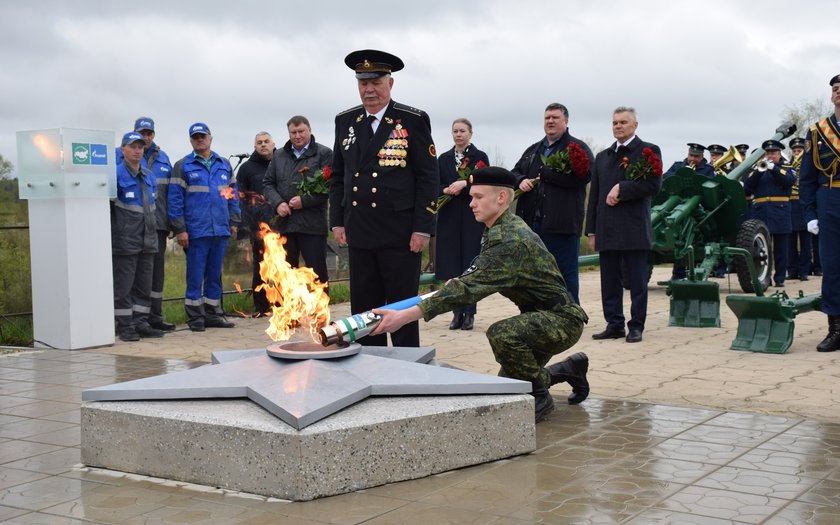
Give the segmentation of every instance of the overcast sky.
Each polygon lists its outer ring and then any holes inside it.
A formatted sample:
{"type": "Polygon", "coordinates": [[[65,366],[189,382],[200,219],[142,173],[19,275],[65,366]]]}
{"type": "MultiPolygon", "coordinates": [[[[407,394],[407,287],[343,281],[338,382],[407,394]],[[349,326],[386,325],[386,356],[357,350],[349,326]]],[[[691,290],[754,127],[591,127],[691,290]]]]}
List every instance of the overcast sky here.
{"type": "Polygon", "coordinates": [[[612,109],[622,104],[637,108],[640,138],[661,145],[666,165],[686,157],[686,142],[757,145],[774,133],[784,107],[829,96],[828,78],[840,72],[840,42],[837,38],[837,0],[743,2],[718,0],[688,3],[677,1],[474,1],[312,1],[308,2],[234,1],[22,1],[0,0],[0,154],[16,163],[16,131],[62,127],[113,130],[117,137],[132,128],[135,117],[146,115],[156,119],[157,143],[175,160],[190,152],[187,127],[195,121],[207,122],[214,136],[213,149],[222,155],[253,151],[253,135],[260,130],[272,131],[279,146],[286,142],[285,123],[294,113],[308,116],[317,140],[332,147],[335,114],[360,103],[355,79],[342,61],[349,51],[366,48],[382,49],[402,57],[407,67],[394,75],[393,99],[428,111],[439,153],[453,146],[448,128],[454,118],[465,116],[474,123],[473,143],[510,169],[527,146],[541,138],[543,107],[556,100],[570,107],[570,133],[602,148],[613,142],[610,126],[612,109]]]}

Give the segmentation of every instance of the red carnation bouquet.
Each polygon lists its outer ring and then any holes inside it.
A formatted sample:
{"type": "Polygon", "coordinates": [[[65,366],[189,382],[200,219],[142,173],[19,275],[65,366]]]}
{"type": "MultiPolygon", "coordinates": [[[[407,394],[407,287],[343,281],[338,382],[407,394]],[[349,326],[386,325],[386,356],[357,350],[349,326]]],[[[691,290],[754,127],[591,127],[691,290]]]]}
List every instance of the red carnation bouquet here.
{"type": "Polygon", "coordinates": [[[329,181],[331,176],[331,169],[328,165],[322,169],[315,171],[311,176],[307,177],[305,173],[311,169],[306,166],[297,171],[301,176],[301,180],[295,184],[300,195],[310,196],[320,194],[328,194],[330,185],[329,181]]]}
{"type": "Polygon", "coordinates": [[[589,169],[589,158],[583,148],[575,142],[570,142],[568,148],[561,151],[556,151],[547,157],[541,156],[542,161],[544,165],[561,174],[572,174],[581,179],[584,179],[589,169]]]}
{"type": "MultiPolygon", "coordinates": [[[[573,175],[582,180],[586,177],[590,167],[590,160],[584,149],[580,145],[575,142],[570,142],[568,148],[561,151],[556,151],[547,157],[541,155],[542,164],[561,174],[566,174],[573,175]]],[[[540,177],[530,179],[535,188],[540,182],[540,177]]],[[[514,198],[520,197],[524,192],[518,188],[514,194],[514,198]]]]}
{"type": "MultiPolygon", "coordinates": [[[[458,180],[467,180],[474,171],[486,166],[488,165],[482,161],[477,162],[474,168],[469,168],[469,158],[465,157],[462,162],[457,171],[458,173],[458,180]]],[[[434,214],[438,213],[441,208],[452,198],[452,195],[447,194],[443,194],[431,205],[427,207],[427,211],[434,214]]]]}
{"type": "Polygon", "coordinates": [[[661,177],[663,173],[662,159],[650,149],[646,147],[642,150],[643,158],[638,160],[634,163],[629,165],[625,162],[622,164],[625,168],[625,180],[631,180],[635,181],[646,180],[652,177],[661,177]]]}

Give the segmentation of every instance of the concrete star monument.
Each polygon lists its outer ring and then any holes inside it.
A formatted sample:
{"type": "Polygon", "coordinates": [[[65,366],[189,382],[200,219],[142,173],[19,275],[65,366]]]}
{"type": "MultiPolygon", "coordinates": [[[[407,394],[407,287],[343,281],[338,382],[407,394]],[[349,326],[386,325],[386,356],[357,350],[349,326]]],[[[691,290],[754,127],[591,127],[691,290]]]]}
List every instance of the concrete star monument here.
{"type": "Polygon", "coordinates": [[[248,398],[295,429],[299,430],[370,396],[450,395],[471,394],[518,394],[531,392],[531,385],[527,382],[425,364],[434,356],[434,349],[358,347],[354,355],[332,358],[285,359],[273,357],[263,350],[220,352],[213,355],[218,364],[85,390],[82,395],[83,401],[102,401],[248,398]]]}

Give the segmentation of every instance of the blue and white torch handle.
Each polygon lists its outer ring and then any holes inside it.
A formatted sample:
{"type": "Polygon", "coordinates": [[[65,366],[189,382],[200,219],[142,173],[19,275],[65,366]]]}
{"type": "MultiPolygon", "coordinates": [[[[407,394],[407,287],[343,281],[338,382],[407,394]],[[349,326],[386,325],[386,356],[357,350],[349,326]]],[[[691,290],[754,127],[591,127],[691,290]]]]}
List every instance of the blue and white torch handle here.
{"type": "MultiPolygon", "coordinates": [[[[327,346],[334,344],[342,345],[352,343],[369,334],[379,323],[382,317],[370,311],[366,311],[333,321],[318,332],[322,345],[327,346]]],[[[433,296],[437,291],[410,298],[379,307],[378,309],[403,310],[415,305],[424,299],[433,296]]]]}

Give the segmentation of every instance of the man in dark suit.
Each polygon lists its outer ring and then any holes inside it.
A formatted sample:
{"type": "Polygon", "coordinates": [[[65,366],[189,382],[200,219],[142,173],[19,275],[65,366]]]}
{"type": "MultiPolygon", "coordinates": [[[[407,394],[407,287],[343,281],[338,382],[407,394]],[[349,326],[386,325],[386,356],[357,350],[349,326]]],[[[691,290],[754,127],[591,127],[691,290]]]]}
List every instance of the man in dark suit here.
{"type": "MultiPolygon", "coordinates": [[[[433,205],[438,193],[439,177],[438,164],[428,115],[420,110],[391,100],[392,74],[405,66],[398,57],[378,50],[359,50],[346,55],[345,64],[355,71],[362,104],[337,115],[333,153],[333,172],[330,193],[330,224],[337,242],[349,245],[351,312],[358,313],[414,296],[418,293],[421,255],[434,229],[434,215],[426,208],[433,205]]],[[[419,329],[416,321],[394,332],[391,336],[393,346],[419,346],[419,329]]],[[[364,338],[365,345],[386,346],[386,334],[364,338]]]]}
{"type": "Polygon", "coordinates": [[[612,128],[616,142],[596,156],[590,191],[586,228],[590,248],[600,251],[600,270],[602,303],[607,326],[604,331],[593,335],[593,339],[614,339],[625,337],[625,319],[623,311],[622,265],[630,284],[631,296],[631,318],[627,325],[626,341],[630,343],[641,342],[645,323],[648,293],[647,284],[649,274],[648,255],[652,242],[652,233],[650,213],[651,199],[659,192],[661,185],[661,154],[658,146],[641,141],[635,134],[638,125],[634,108],[620,107],[613,112],[612,128]],[[659,163],[658,174],[655,169],[647,176],[632,180],[631,173],[649,159],[654,155],[659,163]]]}

